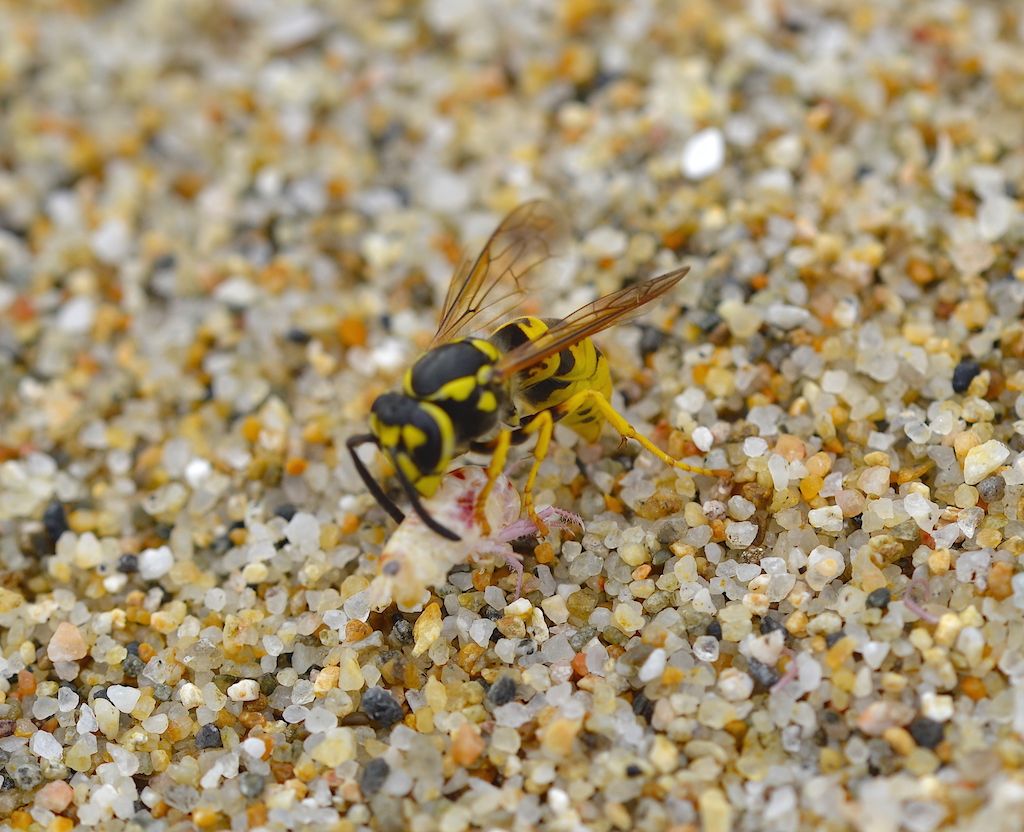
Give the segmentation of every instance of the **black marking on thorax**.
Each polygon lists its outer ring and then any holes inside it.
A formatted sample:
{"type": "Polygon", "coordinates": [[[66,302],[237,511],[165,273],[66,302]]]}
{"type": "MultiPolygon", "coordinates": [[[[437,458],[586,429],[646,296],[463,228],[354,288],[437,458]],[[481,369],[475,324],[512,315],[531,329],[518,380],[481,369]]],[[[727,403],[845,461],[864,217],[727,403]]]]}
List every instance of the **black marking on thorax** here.
{"type": "Polygon", "coordinates": [[[474,376],[485,365],[491,363],[491,358],[469,341],[456,341],[436,347],[425,354],[415,363],[411,371],[411,391],[414,395],[424,398],[428,398],[449,382],[467,376],[474,376]]]}
{"type": "Polygon", "coordinates": [[[461,401],[445,399],[436,403],[445,410],[451,420],[455,433],[455,442],[458,447],[465,448],[470,442],[487,434],[497,425],[501,410],[500,406],[491,411],[483,411],[478,407],[480,398],[483,391],[479,386],[468,399],[461,401]]]}
{"type": "Polygon", "coordinates": [[[506,353],[526,343],[529,339],[527,334],[519,325],[519,319],[509,322],[503,325],[492,334],[489,339],[499,351],[506,353]]]}

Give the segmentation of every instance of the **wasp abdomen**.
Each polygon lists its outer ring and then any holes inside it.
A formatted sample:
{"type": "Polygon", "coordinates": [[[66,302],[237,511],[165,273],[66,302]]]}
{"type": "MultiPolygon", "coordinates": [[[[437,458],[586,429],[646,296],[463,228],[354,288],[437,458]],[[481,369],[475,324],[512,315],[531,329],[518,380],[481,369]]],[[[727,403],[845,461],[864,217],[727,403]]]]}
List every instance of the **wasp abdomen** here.
{"type": "MultiPolygon", "coordinates": [[[[527,415],[555,408],[581,391],[592,389],[609,396],[611,389],[611,380],[606,359],[590,338],[584,338],[518,375],[516,387],[521,414],[527,415]]],[[[525,316],[506,323],[493,333],[490,340],[501,352],[507,352],[542,336],[556,320],[525,316]]],[[[601,418],[587,407],[569,414],[555,414],[557,418],[589,441],[594,441],[600,433],[601,418]]]]}

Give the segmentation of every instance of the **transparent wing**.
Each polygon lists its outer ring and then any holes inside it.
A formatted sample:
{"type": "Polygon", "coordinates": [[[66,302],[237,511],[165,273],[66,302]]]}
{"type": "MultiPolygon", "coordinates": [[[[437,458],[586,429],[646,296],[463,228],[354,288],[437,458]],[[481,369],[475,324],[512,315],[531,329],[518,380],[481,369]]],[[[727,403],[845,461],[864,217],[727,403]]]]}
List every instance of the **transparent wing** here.
{"type": "Polygon", "coordinates": [[[628,287],[600,298],[576,311],[547,330],[543,335],[506,353],[496,366],[498,376],[506,378],[531,367],[566,348],[605,329],[630,319],[641,313],[645,306],[671,289],[688,273],[690,267],[685,267],[628,287]]]}
{"type": "Polygon", "coordinates": [[[434,347],[475,331],[488,331],[521,304],[531,286],[537,284],[537,277],[543,266],[564,253],[567,247],[568,229],[560,214],[551,203],[543,200],[535,200],[522,204],[508,214],[491,236],[475,262],[464,264],[454,275],[447,292],[438,329],[430,346],[434,347]]]}

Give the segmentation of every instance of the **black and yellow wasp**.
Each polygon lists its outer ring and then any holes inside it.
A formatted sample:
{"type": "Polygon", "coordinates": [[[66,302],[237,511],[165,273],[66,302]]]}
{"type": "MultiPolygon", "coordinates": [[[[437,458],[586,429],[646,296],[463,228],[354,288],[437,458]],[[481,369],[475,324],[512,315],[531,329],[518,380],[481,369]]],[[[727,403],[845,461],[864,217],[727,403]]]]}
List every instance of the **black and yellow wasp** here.
{"type": "Polygon", "coordinates": [[[596,441],[604,421],[669,465],[695,473],[729,477],[729,472],[691,466],[671,457],[637,432],[608,402],[613,387],[607,361],[589,337],[632,316],[678,283],[689,269],[682,268],[608,294],[560,320],[523,316],[508,320],[521,305],[542,266],[557,256],[568,235],[566,226],[550,202],[539,200],[521,204],[496,228],[479,257],[456,272],[449,287],[437,331],[428,349],[405,374],[401,389],[381,395],[372,404],[369,433],[353,436],[346,441],[356,467],[371,494],[397,522],[405,516],[370,474],[356,452],[358,446],[373,442],[386,454],[417,515],[436,533],[456,541],[459,537],[431,517],[419,499],[433,495],[455,457],[471,449],[493,452],[487,486],[478,497],[478,515],[485,526],[482,510],[492,485],[505,466],[510,446],[536,433],[534,460],[523,491],[523,505],[542,534],[547,530],[533,508],[532,492],[539,468],[547,454],[555,421],[569,427],[587,441],[596,441]]]}

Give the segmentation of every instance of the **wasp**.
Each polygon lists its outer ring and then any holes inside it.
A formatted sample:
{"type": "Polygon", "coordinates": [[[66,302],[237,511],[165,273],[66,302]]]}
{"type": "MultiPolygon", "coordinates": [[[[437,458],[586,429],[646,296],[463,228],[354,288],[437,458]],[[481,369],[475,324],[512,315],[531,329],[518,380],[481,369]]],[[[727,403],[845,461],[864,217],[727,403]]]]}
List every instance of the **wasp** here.
{"type": "Polygon", "coordinates": [[[418,517],[434,532],[453,541],[461,538],[428,514],[420,498],[433,496],[455,457],[470,450],[492,453],[487,482],[476,500],[479,512],[504,467],[511,447],[535,435],[534,458],[523,491],[523,507],[542,535],[548,529],[534,507],[532,493],[540,467],[548,452],[555,423],[564,424],[590,443],[596,441],[605,422],[626,439],[632,439],[668,465],[691,473],[728,477],[730,472],[693,466],[673,458],[636,430],[611,404],[612,382],[607,360],[590,338],[598,332],[633,317],[676,285],[690,270],[686,267],[640,282],[600,298],[560,320],[517,314],[544,266],[557,257],[568,236],[567,227],[550,201],[536,200],[519,205],[500,223],[475,261],[468,261],[455,272],[446,295],[437,330],[426,352],[404,374],[400,390],[384,393],[371,404],[369,432],[351,437],[346,441],[355,466],[371,495],[399,523],[405,516],[371,475],[355,449],[370,442],[383,451],[418,517]]]}

